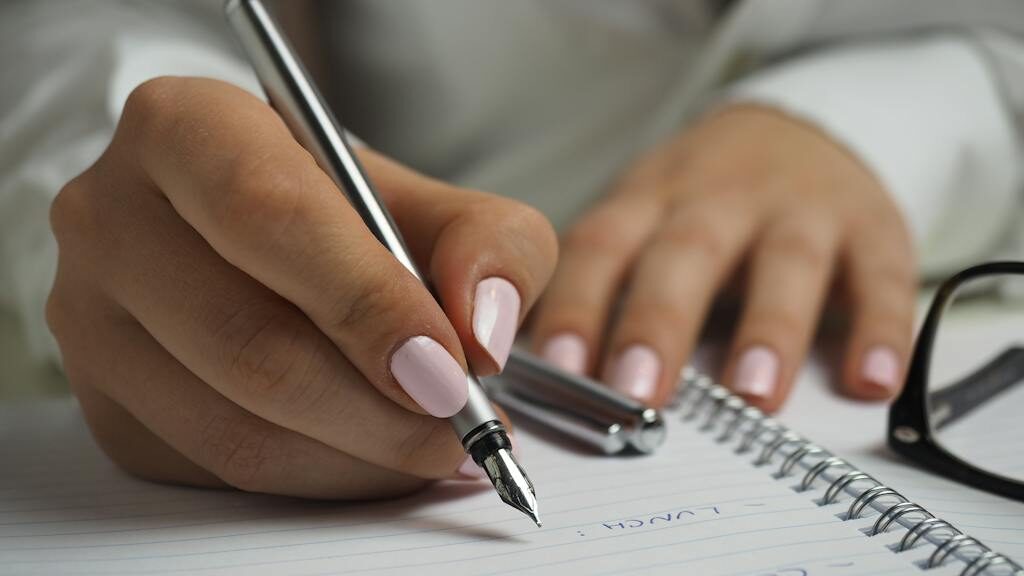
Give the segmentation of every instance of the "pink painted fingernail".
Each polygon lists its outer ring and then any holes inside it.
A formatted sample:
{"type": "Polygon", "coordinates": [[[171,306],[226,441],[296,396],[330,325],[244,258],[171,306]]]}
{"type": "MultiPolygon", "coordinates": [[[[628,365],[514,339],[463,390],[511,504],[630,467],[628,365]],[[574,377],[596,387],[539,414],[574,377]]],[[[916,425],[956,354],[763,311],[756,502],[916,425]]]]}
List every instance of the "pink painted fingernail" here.
{"type": "Polygon", "coordinates": [[[581,337],[571,333],[562,333],[548,339],[541,350],[541,356],[550,363],[565,371],[576,374],[583,374],[586,369],[586,345],[581,337]]]}
{"type": "Polygon", "coordinates": [[[444,418],[454,415],[466,404],[468,393],[468,383],[466,374],[456,360],[436,341],[426,336],[416,336],[405,341],[393,354],[390,361],[391,371],[396,380],[409,395],[431,415],[444,418]]]}
{"type": "Polygon", "coordinates": [[[479,282],[476,289],[472,324],[475,338],[484,347],[500,369],[503,369],[508,357],[517,331],[521,301],[515,286],[503,278],[491,277],[479,282]]]}
{"type": "Polygon", "coordinates": [[[468,479],[481,479],[486,478],[486,474],[484,470],[474,462],[471,456],[467,455],[466,459],[462,462],[457,471],[458,474],[468,479]]]}
{"type": "Polygon", "coordinates": [[[745,351],[741,357],[738,364],[733,388],[737,393],[760,398],[769,398],[774,394],[777,384],[779,369],[779,361],[777,355],[770,349],[764,346],[754,346],[745,351]]]}
{"type": "Polygon", "coordinates": [[[631,346],[622,352],[614,364],[610,380],[612,387],[628,395],[640,400],[648,400],[654,395],[660,375],[661,367],[660,360],[657,354],[651,347],[637,344],[631,346]]]}
{"type": "Polygon", "coordinates": [[[899,386],[900,365],[898,357],[892,349],[886,346],[875,346],[865,354],[862,366],[862,379],[884,390],[891,391],[899,386]]]}

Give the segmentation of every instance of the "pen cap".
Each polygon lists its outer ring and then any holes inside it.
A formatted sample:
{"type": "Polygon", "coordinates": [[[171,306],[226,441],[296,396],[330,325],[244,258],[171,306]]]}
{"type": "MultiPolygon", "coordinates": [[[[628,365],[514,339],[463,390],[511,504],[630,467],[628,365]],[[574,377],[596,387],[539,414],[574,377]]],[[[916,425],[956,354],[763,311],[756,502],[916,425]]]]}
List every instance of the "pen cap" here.
{"type": "Polygon", "coordinates": [[[514,348],[502,375],[484,379],[484,384],[492,398],[507,409],[539,422],[598,449],[607,454],[614,454],[627,450],[649,453],[654,451],[665,439],[665,428],[658,411],[588,378],[562,371],[534,356],[514,348]]]}

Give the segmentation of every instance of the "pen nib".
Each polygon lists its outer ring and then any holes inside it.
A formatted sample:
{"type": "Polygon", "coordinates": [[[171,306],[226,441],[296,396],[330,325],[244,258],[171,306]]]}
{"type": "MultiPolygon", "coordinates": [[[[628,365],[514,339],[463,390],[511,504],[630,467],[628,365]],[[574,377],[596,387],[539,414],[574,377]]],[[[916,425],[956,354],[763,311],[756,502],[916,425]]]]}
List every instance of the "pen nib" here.
{"type": "Polygon", "coordinates": [[[534,488],[531,482],[508,449],[502,448],[485,457],[483,467],[500,497],[505,503],[528,515],[540,528],[541,524],[538,513],[537,501],[534,488]]]}

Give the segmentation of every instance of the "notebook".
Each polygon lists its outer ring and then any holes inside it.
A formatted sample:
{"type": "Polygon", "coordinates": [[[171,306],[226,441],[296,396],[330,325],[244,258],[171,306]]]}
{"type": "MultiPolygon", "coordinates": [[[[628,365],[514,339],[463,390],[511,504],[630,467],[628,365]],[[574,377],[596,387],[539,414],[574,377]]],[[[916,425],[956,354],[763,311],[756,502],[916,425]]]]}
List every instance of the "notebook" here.
{"type": "MultiPolygon", "coordinates": [[[[447,481],[411,497],[376,503],[331,504],[225,491],[211,491],[156,485],[130,478],[109,464],[90,440],[72,400],[0,408],[0,574],[278,574],[297,575],[356,574],[687,574],[737,576],[917,575],[928,562],[943,561],[928,574],[1013,574],[1010,555],[997,556],[938,520],[925,523],[929,515],[873,479],[859,478],[855,467],[755,411],[705,379],[694,379],[677,406],[665,411],[669,440],[656,454],[640,457],[604,458],[520,429],[519,454],[538,488],[543,529],[499,502],[489,485],[447,481]],[[889,525],[881,534],[869,535],[883,524],[889,525]]],[[[1007,527],[1003,540],[1010,548],[1024,543],[1024,506],[971,490],[953,488],[931,500],[969,512],[984,529],[1007,527]]],[[[923,475],[892,463],[879,479],[906,477],[924,486],[923,475]]],[[[968,535],[975,526],[959,526],[968,535]]]]}

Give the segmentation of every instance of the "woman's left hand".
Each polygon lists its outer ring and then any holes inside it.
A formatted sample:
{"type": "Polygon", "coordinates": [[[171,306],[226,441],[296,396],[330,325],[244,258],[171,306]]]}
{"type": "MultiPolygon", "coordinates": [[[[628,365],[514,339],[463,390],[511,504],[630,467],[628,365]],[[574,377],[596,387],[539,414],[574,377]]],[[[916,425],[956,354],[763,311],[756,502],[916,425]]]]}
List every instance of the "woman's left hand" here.
{"type": "Polygon", "coordinates": [[[900,213],[880,183],[853,155],[814,127],[763,107],[739,105],[717,111],[641,158],[604,200],[582,216],[564,238],[561,262],[538,311],[532,336],[540,354],[566,369],[598,376],[617,389],[658,406],[668,400],[715,296],[741,264],[746,264],[746,286],[742,313],[722,379],[734,391],[765,410],[775,410],[786,398],[813,336],[834,276],[853,317],[842,370],[844,391],[860,399],[889,399],[900,387],[911,347],[916,275],[910,240],[900,213]]]}

